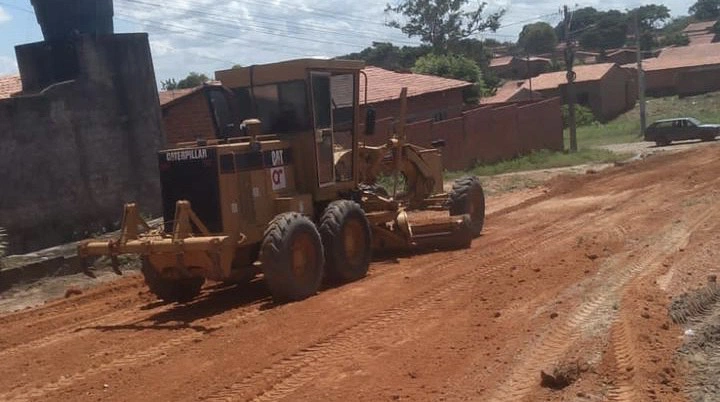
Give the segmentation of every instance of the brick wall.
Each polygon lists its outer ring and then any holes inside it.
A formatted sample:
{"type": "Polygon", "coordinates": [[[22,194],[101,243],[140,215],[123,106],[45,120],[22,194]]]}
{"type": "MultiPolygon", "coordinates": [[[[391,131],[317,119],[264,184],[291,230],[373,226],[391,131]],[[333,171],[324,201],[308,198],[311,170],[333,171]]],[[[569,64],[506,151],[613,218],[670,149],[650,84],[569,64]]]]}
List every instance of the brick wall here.
{"type": "Polygon", "coordinates": [[[696,68],[691,70],[678,73],[676,79],[677,92],[679,96],[690,96],[720,90],[720,65],[711,66],[696,68]]]}
{"type": "MultiPolygon", "coordinates": [[[[0,100],[0,225],[8,228],[11,252],[26,252],[53,245],[111,226],[121,218],[123,202],[138,201],[144,211],[158,213],[160,208],[156,150],[162,146],[159,104],[147,34],[96,36],[80,37],[74,42],[81,71],[77,80],[52,85],[40,94],[0,100]]],[[[43,46],[37,46],[38,52],[43,52],[43,46]]]]}
{"type": "Polygon", "coordinates": [[[215,128],[210,111],[208,102],[204,91],[197,91],[189,95],[185,96],[176,102],[171,102],[162,108],[162,116],[166,140],[169,146],[182,142],[193,141],[198,138],[204,138],[208,139],[215,138],[215,128]]]}
{"type": "MultiPolygon", "coordinates": [[[[442,139],[447,142],[443,150],[444,167],[449,170],[464,170],[479,164],[487,164],[509,159],[537,150],[546,149],[559,151],[564,150],[562,122],[560,109],[561,103],[559,97],[548,100],[495,107],[487,106],[466,111],[460,117],[439,122],[427,120],[406,125],[407,138],[411,143],[430,148],[432,141],[442,139]]],[[[367,143],[377,145],[387,142],[393,132],[393,119],[382,119],[378,124],[375,136],[364,138],[367,143]]]]}

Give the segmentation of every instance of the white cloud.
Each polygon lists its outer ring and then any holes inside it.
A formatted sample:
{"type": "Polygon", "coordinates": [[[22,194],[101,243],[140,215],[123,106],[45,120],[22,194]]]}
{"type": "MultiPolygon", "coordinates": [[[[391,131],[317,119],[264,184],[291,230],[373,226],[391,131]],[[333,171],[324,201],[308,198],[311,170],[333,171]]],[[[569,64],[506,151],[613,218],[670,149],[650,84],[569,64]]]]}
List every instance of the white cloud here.
{"type": "MultiPolygon", "coordinates": [[[[383,13],[388,0],[235,0],[220,2],[213,0],[181,0],[165,3],[155,0],[144,0],[140,2],[115,1],[116,20],[133,24],[131,31],[146,31],[150,33],[153,54],[158,78],[182,77],[190,71],[196,71],[212,75],[214,71],[227,68],[234,64],[248,65],[294,58],[327,55],[337,56],[361,50],[375,41],[389,41],[401,46],[418,44],[416,40],[410,39],[399,31],[385,26],[388,16],[383,13]]],[[[503,21],[504,27],[496,33],[483,35],[503,40],[515,40],[523,25],[529,21],[544,20],[554,25],[562,20],[559,11],[566,0],[489,0],[487,11],[492,12],[505,7],[508,11],[503,21]]],[[[604,10],[614,8],[622,10],[653,2],[653,0],[587,0],[578,3],[578,7],[591,6],[604,10]]],[[[687,0],[665,0],[666,4],[676,16],[687,12],[687,0]]],[[[389,0],[393,4],[400,0],[389,0]]]]}
{"type": "Polygon", "coordinates": [[[11,15],[7,12],[0,6],[0,24],[10,21],[12,19],[11,15]]]}
{"type": "Polygon", "coordinates": [[[17,74],[18,70],[17,61],[13,58],[4,56],[0,56],[0,75],[17,74]]]}

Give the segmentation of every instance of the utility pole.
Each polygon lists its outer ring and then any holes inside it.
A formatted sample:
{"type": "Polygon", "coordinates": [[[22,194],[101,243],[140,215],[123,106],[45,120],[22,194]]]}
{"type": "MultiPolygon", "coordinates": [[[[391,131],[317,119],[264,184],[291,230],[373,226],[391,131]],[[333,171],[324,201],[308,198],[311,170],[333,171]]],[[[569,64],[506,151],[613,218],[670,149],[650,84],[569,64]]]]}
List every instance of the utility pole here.
{"type": "Polygon", "coordinates": [[[567,81],[567,97],[569,116],[570,140],[570,152],[578,152],[576,118],[575,108],[576,100],[576,91],[575,86],[576,74],[574,70],[575,51],[571,33],[571,15],[568,10],[568,6],[564,6],[564,16],[565,38],[566,45],[565,50],[565,61],[567,73],[566,75],[567,81]]]}
{"type": "Polygon", "coordinates": [[[635,13],[635,29],[637,52],[637,61],[638,83],[639,93],[640,113],[641,131],[640,136],[644,137],[647,125],[646,114],[646,98],[645,94],[646,90],[645,74],[643,68],[642,59],[641,38],[640,33],[638,13],[635,13]]]}

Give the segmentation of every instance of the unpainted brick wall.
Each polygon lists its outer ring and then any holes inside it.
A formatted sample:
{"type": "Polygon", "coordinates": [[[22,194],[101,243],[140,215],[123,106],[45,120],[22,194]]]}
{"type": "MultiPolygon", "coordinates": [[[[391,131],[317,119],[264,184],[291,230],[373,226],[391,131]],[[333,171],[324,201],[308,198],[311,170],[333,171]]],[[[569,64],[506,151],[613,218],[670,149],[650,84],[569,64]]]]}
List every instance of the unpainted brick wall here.
{"type": "MultiPolygon", "coordinates": [[[[561,102],[559,97],[547,100],[521,104],[513,104],[496,107],[486,106],[464,112],[461,117],[439,122],[427,120],[406,125],[407,140],[421,146],[430,147],[434,140],[445,139],[446,145],[442,150],[445,168],[449,170],[464,170],[479,164],[493,163],[526,154],[534,150],[546,149],[560,151],[564,149],[561,110],[561,102]]],[[[384,143],[392,136],[394,119],[378,120],[376,135],[364,139],[368,144],[378,145],[384,143]]]]}
{"type": "Polygon", "coordinates": [[[210,111],[210,107],[204,91],[197,91],[180,99],[179,101],[170,103],[162,108],[163,120],[167,143],[171,146],[180,142],[194,141],[199,138],[211,139],[215,137],[215,128],[210,111]]]}
{"type": "Polygon", "coordinates": [[[160,110],[149,46],[146,34],[79,38],[76,44],[82,68],[80,79],[52,85],[40,94],[0,100],[0,225],[8,228],[11,252],[26,252],[76,239],[114,224],[121,219],[123,202],[137,201],[145,212],[158,213],[160,208],[160,193],[156,152],[162,145],[160,110]]]}

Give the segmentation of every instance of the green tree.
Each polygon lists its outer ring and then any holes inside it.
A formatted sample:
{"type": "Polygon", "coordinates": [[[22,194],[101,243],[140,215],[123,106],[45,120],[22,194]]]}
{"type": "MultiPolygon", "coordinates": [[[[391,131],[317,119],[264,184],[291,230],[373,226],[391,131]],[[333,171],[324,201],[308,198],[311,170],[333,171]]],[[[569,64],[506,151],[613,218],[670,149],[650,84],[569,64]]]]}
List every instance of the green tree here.
{"type": "Polygon", "coordinates": [[[689,13],[699,20],[708,20],[720,18],[720,0],[699,0],[689,8],[689,13]]]}
{"type": "Polygon", "coordinates": [[[646,32],[654,30],[658,28],[670,19],[670,9],[664,5],[649,4],[639,7],[628,12],[628,18],[629,24],[634,24],[636,19],[637,20],[641,30],[646,32]]]}
{"type": "Polygon", "coordinates": [[[551,25],[550,25],[545,22],[539,22],[531,24],[525,25],[519,35],[518,44],[524,49],[527,54],[539,54],[552,52],[555,48],[558,42],[557,36],[551,25]]]}
{"type": "Polygon", "coordinates": [[[465,101],[469,103],[476,102],[485,90],[481,69],[474,61],[464,56],[458,55],[441,55],[432,53],[418,59],[412,71],[416,73],[433,75],[447,78],[451,78],[471,82],[475,85],[464,92],[465,101]]]}
{"type": "Polygon", "coordinates": [[[162,90],[168,90],[185,89],[194,88],[203,84],[211,80],[204,74],[194,72],[190,72],[186,78],[177,81],[172,78],[161,82],[162,90]]]}
{"type": "Polygon", "coordinates": [[[395,46],[391,43],[383,42],[373,42],[372,46],[365,49],[359,52],[346,55],[339,57],[340,59],[363,60],[369,65],[395,71],[409,69],[413,67],[418,58],[429,53],[431,49],[427,46],[412,47],[404,46],[402,48],[395,46]]]}
{"type": "MultiPolygon", "coordinates": [[[[600,12],[592,7],[587,7],[576,10],[572,14],[571,31],[575,37],[577,37],[577,33],[582,32],[597,22],[598,20],[604,13],[600,12]]],[[[560,41],[566,41],[565,29],[565,25],[562,21],[555,27],[556,35],[560,41]]]]}
{"type": "Polygon", "coordinates": [[[501,10],[484,17],[483,12],[488,3],[483,2],[469,10],[466,6],[471,0],[402,0],[396,5],[387,4],[385,11],[404,18],[403,22],[397,19],[391,21],[386,25],[397,28],[410,37],[418,37],[422,42],[431,46],[435,52],[443,52],[447,51],[448,44],[468,37],[474,34],[488,30],[495,31],[499,28],[501,19],[506,10],[501,10]]]}
{"type": "Polygon", "coordinates": [[[588,26],[579,38],[580,45],[585,49],[604,50],[622,47],[625,44],[628,30],[627,22],[627,18],[625,14],[616,10],[611,10],[601,15],[595,24],[588,26]]]}

